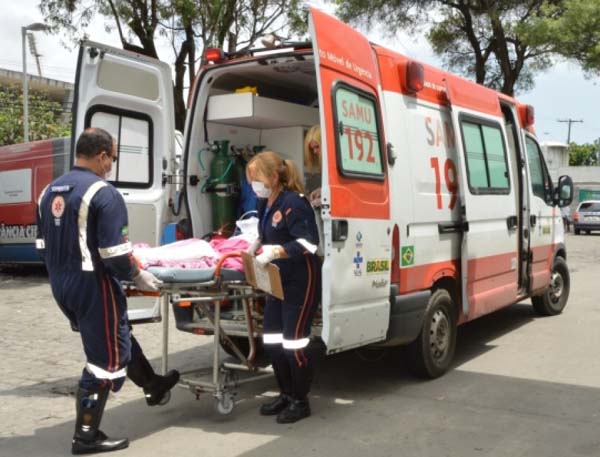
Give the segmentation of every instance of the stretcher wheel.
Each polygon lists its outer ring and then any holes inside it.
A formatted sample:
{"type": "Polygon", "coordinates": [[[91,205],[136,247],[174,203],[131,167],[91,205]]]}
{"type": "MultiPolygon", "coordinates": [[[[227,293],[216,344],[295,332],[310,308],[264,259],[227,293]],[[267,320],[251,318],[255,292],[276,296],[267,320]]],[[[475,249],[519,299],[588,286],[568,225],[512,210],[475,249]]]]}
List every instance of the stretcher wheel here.
{"type": "Polygon", "coordinates": [[[158,403],[159,406],[163,406],[167,404],[170,401],[171,397],[171,392],[169,391],[167,391],[163,396],[161,400],[158,403]]]}
{"type": "Polygon", "coordinates": [[[223,392],[220,397],[215,398],[215,406],[218,413],[222,415],[226,415],[230,414],[233,410],[234,406],[234,394],[227,392],[223,392]]]}

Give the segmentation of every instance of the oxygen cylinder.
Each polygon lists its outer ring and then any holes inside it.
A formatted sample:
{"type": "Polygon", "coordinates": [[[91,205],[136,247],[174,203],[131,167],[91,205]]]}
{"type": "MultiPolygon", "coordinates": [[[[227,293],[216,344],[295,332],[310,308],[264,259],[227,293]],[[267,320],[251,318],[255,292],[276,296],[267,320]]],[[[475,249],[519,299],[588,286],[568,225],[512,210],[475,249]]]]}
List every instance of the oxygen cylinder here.
{"type": "Polygon", "coordinates": [[[239,195],[239,183],[235,157],[228,155],[229,144],[228,140],[215,141],[214,156],[210,165],[211,200],[212,214],[212,224],[215,231],[221,230],[224,234],[231,234],[235,228],[236,215],[239,195]]]}

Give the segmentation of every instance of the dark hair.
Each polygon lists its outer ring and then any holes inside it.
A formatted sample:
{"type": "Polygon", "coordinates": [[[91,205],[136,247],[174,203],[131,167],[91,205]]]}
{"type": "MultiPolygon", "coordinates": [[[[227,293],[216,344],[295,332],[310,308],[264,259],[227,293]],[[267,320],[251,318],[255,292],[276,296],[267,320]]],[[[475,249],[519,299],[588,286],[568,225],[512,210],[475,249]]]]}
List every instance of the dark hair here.
{"type": "Polygon", "coordinates": [[[105,151],[112,156],[113,150],[113,138],[106,130],[99,128],[88,128],[79,136],[76,146],[76,155],[88,158],[91,158],[99,154],[103,151],[105,151]]]}

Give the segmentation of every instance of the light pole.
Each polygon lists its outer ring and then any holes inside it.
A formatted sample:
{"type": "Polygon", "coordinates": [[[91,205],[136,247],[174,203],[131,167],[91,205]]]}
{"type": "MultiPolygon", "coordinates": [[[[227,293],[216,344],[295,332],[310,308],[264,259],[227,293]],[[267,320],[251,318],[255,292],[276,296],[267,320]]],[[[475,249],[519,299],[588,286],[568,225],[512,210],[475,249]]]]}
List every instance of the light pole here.
{"type": "Polygon", "coordinates": [[[49,29],[49,27],[42,23],[34,23],[22,27],[22,55],[23,71],[22,75],[23,95],[23,125],[24,127],[23,142],[29,142],[28,114],[28,82],[26,60],[26,40],[28,31],[45,31],[49,29]]]}

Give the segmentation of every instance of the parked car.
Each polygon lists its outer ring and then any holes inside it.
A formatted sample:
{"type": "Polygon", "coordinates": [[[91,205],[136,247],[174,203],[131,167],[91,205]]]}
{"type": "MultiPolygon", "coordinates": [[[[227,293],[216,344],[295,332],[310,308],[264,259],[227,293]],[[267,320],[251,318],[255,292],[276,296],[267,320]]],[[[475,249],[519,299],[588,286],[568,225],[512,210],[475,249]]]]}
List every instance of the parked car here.
{"type": "Polygon", "coordinates": [[[574,231],[575,235],[579,235],[581,231],[583,231],[590,235],[592,230],[600,230],[600,200],[588,200],[580,202],[574,214],[573,223],[574,221],[574,231]]]}

